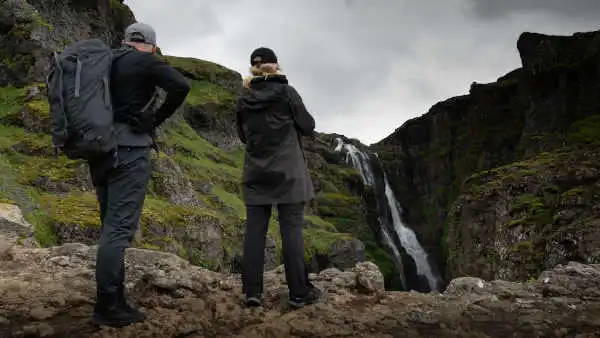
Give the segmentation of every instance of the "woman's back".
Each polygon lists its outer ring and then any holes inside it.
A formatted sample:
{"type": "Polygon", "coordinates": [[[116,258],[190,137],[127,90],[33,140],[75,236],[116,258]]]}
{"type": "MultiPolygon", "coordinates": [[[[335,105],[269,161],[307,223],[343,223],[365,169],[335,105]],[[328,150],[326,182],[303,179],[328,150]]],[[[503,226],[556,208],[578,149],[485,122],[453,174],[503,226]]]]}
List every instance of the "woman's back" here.
{"type": "Polygon", "coordinates": [[[285,77],[277,75],[269,78],[256,78],[251,84],[251,89],[246,91],[238,102],[238,108],[242,114],[245,123],[246,147],[248,153],[255,157],[268,157],[285,147],[297,142],[297,133],[295,129],[292,113],[288,104],[289,100],[287,91],[288,87],[285,77]]]}
{"type": "Polygon", "coordinates": [[[299,140],[300,134],[311,135],[314,129],[314,120],[306,110],[298,94],[293,87],[289,86],[284,75],[254,77],[238,100],[237,121],[240,138],[246,145],[246,149],[243,182],[245,203],[250,205],[259,204],[298,203],[314,198],[313,188],[299,140]]]}

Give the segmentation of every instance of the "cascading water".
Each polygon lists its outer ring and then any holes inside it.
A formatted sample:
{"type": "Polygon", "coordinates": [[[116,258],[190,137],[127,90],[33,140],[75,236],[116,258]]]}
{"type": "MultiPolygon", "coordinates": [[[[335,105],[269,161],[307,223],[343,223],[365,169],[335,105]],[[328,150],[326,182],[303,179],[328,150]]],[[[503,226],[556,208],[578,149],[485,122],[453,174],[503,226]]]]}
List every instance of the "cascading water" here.
{"type": "Polygon", "coordinates": [[[400,241],[402,246],[413,259],[415,262],[417,269],[417,273],[426,277],[432,291],[438,291],[438,285],[439,281],[437,277],[435,277],[428,261],[428,255],[427,254],[420,244],[413,230],[407,227],[403,222],[401,218],[401,206],[397,201],[391,187],[388,182],[386,174],[384,173],[385,195],[391,212],[394,229],[400,241]]]}
{"type": "MultiPolygon", "coordinates": [[[[438,291],[439,284],[439,280],[433,273],[427,259],[427,254],[419,243],[415,233],[403,223],[401,216],[401,206],[397,201],[384,171],[383,175],[384,187],[384,193],[392,218],[393,228],[402,246],[413,259],[417,268],[417,273],[425,277],[432,291],[438,291]]],[[[346,151],[346,162],[351,163],[353,167],[359,171],[365,185],[370,186],[375,186],[375,179],[369,160],[369,156],[351,144],[344,143],[341,138],[337,138],[337,145],[335,149],[336,152],[346,151]]],[[[390,248],[398,264],[402,264],[401,254],[382,218],[383,217],[379,217],[379,221],[382,231],[384,243],[390,248]]],[[[406,285],[404,273],[402,271],[401,275],[402,283],[406,285]]]]}

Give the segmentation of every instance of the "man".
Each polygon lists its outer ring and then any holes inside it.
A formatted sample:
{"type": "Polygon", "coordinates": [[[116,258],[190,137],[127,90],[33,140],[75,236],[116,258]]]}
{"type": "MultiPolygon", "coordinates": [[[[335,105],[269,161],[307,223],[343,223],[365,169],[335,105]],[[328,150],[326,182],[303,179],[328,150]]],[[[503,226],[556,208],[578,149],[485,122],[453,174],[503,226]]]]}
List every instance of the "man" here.
{"type": "Polygon", "coordinates": [[[146,317],[143,313],[127,304],[124,294],[124,282],[125,276],[124,253],[126,248],[130,246],[139,223],[151,172],[150,151],[154,143],[153,136],[155,128],[171,116],[184,101],[190,89],[188,80],[156,55],[157,48],[155,31],[149,26],[142,23],[135,23],[126,28],[123,46],[116,50],[111,72],[111,93],[118,147],[116,153],[90,162],[90,172],[100,205],[101,232],[96,265],[97,299],[92,320],[98,325],[106,325],[118,327],[144,321],[146,317]],[[152,104],[156,86],[162,88],[167,94],[165,101],[155,112],[145,113],[152,104]]]}

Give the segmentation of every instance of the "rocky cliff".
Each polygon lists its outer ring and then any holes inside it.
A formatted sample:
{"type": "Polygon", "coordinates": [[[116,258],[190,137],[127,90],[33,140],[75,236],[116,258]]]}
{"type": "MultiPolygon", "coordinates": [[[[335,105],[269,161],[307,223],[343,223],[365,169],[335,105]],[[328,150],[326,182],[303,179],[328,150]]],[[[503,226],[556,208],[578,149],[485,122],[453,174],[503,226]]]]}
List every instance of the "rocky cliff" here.
{"type": "Polygon", "coordinates": [[[60,50],[66,45],[83,38],[99,37],[114,46],[118,44],[122,39],[123,28],[134,21],[134,16],[129,8],[120,0],[2,0],[0,4],[0,68],[0,86],[11,84],[25,84],[35,81],[40,82],[44,80],[47,73],[49,62],[53,51],[60,50]]]}
{"type": "Polygon", "coordinates": [[[425,115],[407,122],[372,148],[378,151],[406,213],[407,221],[417,233],[448,280],[460,275],[473,275],[488,279],[498,278],[524,281],[557,264],[573,260],[595,264],[600,261],[598,219],[599,194],[598,185],[600,162],[598,158],[600,135],[600,31],[563,36],[550,36],[524,32],[516,43],[524,65],[491,83],[472,85],[469,94],[435,104],[425,115]]]}
{"type": "MultiPolygon", "coordinates": [[[[0,198],[4,202],[20,206],[27,221],[33,225],[30,232],[12,232],[11,238],[30,244],[36,243],[44,247],[72,242],[95,244],[99,235],[98,209],[85,162],[69,160],[63,156],[53,159],[49,132],[50,122],[44,82],[52,52],[61,50],[66,44],[82,38],[97,37],[114,46],[121,41],[123,28],[136,20],[129,8],[120,1],[110,0],[49,2],[44,0],[3,0],[0,4],[0,169],[4,173],[0,179],[0,198]]],[[[245,217],[245,211],[240,195],[240,185],[243,151],[234,129],[235,97],[241,85],[241,74],[211,62],[183,57],[165,56],[166,61],[191,80],[192,89],[181,109],[158,130],[159,153],[153,153],[153,174],[135,246],[177,254],[195,264],[225,272],[238,270],[245,217]]],[[[306,259],[314,272],[331,267],[348,268],[365,259],[375,260],[387,277],[395,273],[387,254],[369,232],[364,208],[356,207],[360,200],[360,189],[356,187],[358,174],[334,155],[334,145],[327,135],[319,134],[315,140],[307,140],[306,152],[317,189],[317,202],[306,211],[306,259]]],[[[279,265],[281,247],[277,220],[273,219],[270,227],[266,259],[267,269],[279,265]]]]}

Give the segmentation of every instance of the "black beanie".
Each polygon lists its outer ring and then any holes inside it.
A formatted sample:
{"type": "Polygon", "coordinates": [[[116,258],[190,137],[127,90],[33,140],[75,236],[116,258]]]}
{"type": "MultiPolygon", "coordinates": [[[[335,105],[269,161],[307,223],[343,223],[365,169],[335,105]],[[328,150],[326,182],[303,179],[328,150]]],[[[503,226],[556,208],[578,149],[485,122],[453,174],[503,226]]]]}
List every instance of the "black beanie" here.
{"type": "Polygon", "coordinates": [[[250,64],[253,66],[257,64],[271,63],[275,63],[279,62],[275,54],[271,49],[264,47],[260,47],[253,51],[250,58],[250,64]]]}

